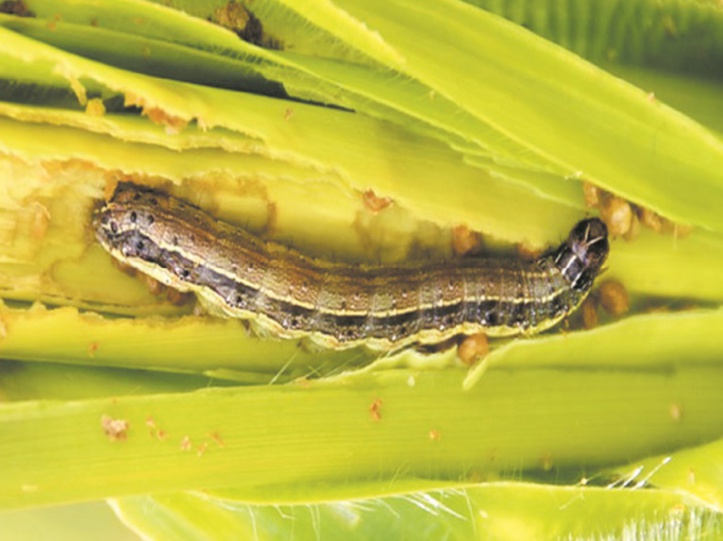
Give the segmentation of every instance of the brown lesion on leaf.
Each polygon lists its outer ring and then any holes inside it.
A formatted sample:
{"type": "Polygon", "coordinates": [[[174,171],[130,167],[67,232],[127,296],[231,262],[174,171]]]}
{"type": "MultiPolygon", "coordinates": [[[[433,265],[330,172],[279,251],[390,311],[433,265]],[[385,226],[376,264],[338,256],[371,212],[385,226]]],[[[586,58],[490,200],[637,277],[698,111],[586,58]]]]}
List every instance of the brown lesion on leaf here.
{"type": "Polygon", "coordinates": [[[190,302],[194,299],[194,295],[189,292],[183,292],[170,287],[166,287],[164,292],[166,299],[170,304],[174,306],[179,307],[183,306],[190,302]]]}
{"type": "Polygon", "coordinates": [[[264,29],[263,25],[256,15],[242,2],[232,0],[222,6],[214,10],[213,14],[207,18],[209,21],[234,32],[238,37],[247,42],[268,49],[280,50],[283,48],[281,42],[277,39],[269,35],[264,29]]]}
{"type": "Polygon", "coordinates": [[[379,422],[382,419],[381,410],[383,402],[380,398],[376,398],[369,407],[370,417],[371,415],[372,420],[379,422]]]}
{"type": "Polygon", "coordinates": [[[225,447],[225,443],[223,439],[218,431],[214,431],[214,432],[209,433],[209,438],[214,442],[221,448],[225,447]]]}
{"type": "Polygon", "coordinates": [[[189,436],[184,436],[181,441],[179,446],[180,450],[184,451],[188,451],[192,449],[192,444],[189,436]]]}
{"type": "Polygon", "coordinates": [[[147,116],[153,123],[160,125],[165,126],[167,133],[172,134],[179,133],[188,123],[188,121],[179,117],[170,114],[160,108],[154,107],[146,108],[144,107],[142,111],[142,115],[147,116]]]}
{"type": "Polygon", "coordinates": [[[393,201],[391,198],[379,196],[372,190],[368,189],[362,193],[362,200],[364,207],[374,213],[378,213],[392,205],[393,201]]]}
{"type": "Polygon", "coordinates": [[[457,225],[452,230],[452,251],[458,256],[480,255],[484,250],[484,240],[482,234],[469,228],[465,225],[457,225]]]}
{"type": "Polygon", "coordinates": [[[62,21],[62,16],[58,13],[57,13],[53,15],[52,19],[47,22],[46,27],[51,31],[55,31],[57,27],[57,23],[62,21]]]}
{"type": "Polygon", "coordinates": [[[146,425],[149,431],[149,436],[156,439],[160,440],[164,440],[167,436],[166,432],[162,429],[158,427],[153,417],[149,415],[146,420],[146,425]]]}
{"type": "Polygon", "coordinates": [[[106,436],[113,442],[122,441],[126,441],[130,425],[128,421],[124,419],[117,419],[107,415],[103,415],[101,418],[101,426],[106,436]]]}
{"type": "Polygon", "coordinates": [[[188,120],[172,114],[159,107],[148,105],[143,97],[128,93],[124,97],[124,107],[140,107],[142,115],[147,117],[154,123],[165,127],[168,134],[177,134],[188,125],[188,120]]]}

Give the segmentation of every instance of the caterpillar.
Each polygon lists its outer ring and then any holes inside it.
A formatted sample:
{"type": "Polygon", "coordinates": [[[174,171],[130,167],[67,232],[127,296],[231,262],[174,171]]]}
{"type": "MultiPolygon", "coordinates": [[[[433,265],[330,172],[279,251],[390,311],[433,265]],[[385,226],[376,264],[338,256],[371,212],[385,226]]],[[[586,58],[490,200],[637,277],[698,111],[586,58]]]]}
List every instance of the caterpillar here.
{"type": "Polygon", "coordinates": [[[197,207],[161,191],[128,183],[120,183],[109,201],[97,207],[92,218],[97,240],[114,258],[177,290],[195,293],[210,314],[250,320],[258,330],[287,338],[308,337],[324,347],[341,348],[363,345],[375,350],[389,350],[414,344],[436,344],[457,335],[482,332],[490,336],[530,335],[550,328],[575,310],[588,294],[609,253],[607,228],[599,218],[586,218],[575,225],[562,245],[531,261],[502,258],[470,257],[438,262],[418,261],[391,266],[346,264],[308,257],[278,244],[264,241],[240,228],[218,220],[197,207]]]}

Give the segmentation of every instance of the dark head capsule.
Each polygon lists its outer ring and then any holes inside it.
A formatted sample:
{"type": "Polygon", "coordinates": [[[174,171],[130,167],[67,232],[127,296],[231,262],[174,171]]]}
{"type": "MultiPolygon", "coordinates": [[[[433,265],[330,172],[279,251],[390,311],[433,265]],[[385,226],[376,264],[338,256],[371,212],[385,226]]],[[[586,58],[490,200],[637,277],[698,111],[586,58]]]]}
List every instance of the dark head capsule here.
{"type": "Polygon", "coordinates": [[[594,280],[599,273],[608,256],[609,250],[608,234],[606,225],[598,218],[590,218],[581,221],[574,227],[565,242],[560,247],[554,257],[555,264],[569,283],[572,289],[581,292],[585,292],[590,289],[594,280]]]}

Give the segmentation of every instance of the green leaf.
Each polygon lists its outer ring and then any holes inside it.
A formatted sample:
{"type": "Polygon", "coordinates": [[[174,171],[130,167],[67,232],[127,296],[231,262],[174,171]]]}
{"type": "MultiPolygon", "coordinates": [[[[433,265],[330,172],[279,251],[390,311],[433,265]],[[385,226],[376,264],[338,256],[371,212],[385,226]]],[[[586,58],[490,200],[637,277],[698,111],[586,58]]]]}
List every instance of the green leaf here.
{"type": "MultiPolygon", "coordinates": [[[[222,538],[231,531],[262,537],[335,538],[715,538],[720,536],[721,368],[721,316],[723,249],[723,154],[719,72],[723,18],[716,2],[663,1],[477,2],[490,12],[462,2],[256,0],[246,6],[260,22],[267,49],[244,41],[218,23],[226,1],[115,2],[36,0],[29,6],[37,17],[0,16],[0,290],[0,357],[0,383],[0,508],[11,509],[111,498],[113,507],[133,529],[153,538],[222,538]],[[586,212],[581,183],[590,182],[695,230],[689,236],[642,233],[635,241],[613,240],[607,276],[623,283],[632,296],[630,314],[592,329],[493,343],[490,355],[467,375],[452,349],[431,354],[408,350],[378,359],[365,349],[315,352],[306,343],[250,337],[241,323],[191,314],[191,302],[176,307],[110,265],[89,229],[89,213],[111,183],[121,178],[159,186],[223,219],[316,256],[359,262],[449,257],[452,226],[463,225],[483,233],[492,251],[515,242],[537,248],[556,244],[586,212]],[[367,191],[392,203],[381,212],[368,209],[363,195],[367,191]]],[[[7,510],[0,517],[2,531],[14,521],[7,510]]]]}

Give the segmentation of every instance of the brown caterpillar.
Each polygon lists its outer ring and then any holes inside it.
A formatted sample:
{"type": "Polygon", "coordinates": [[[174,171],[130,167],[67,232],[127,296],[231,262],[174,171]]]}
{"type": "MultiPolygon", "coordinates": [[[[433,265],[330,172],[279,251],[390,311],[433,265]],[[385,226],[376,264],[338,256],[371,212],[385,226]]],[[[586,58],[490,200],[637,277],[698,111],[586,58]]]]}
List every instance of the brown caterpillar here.
{"type": "Polygon", "coordinates": [[[266,242],[235,226],[219,221],[194,206],[162,192],[128,183],[120,183],[109,202],[95,210],[93,221],[98,241],[113,257],[178,290],[195,292],[203,304],[214,314],[251,320],[259,329],[288,338],[308,337],[324,346],[340,348],[363,344],[373,349],[386,350],[416,343],[439,343],[458,334],[484,333],[493,337],[536,333],[550,328],[577,308],[588,293],[609,252],[606,226],[597,217],[580,221],[558,248],[528,263],[514,259],[466,258],[441,262],[414,262],[393,266],[351,265],[314,259],[271,242],[266,242]]]}

